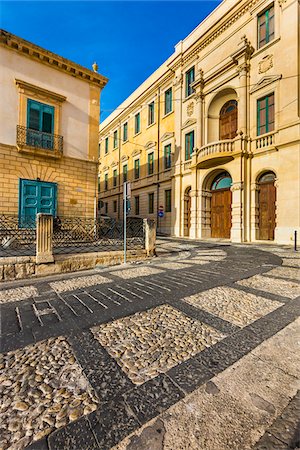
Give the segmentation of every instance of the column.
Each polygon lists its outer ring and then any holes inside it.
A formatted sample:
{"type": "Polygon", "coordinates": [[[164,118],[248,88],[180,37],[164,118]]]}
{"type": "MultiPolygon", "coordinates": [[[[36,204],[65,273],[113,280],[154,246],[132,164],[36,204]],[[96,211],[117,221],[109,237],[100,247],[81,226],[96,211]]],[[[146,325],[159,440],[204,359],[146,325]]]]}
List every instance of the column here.
{"type": "Polygon", "coordinates": [[[231,242],[243,242],[243,182],[239,181],[241,182],[236,182],[232,184],[231,188],[232,196],[232,217],[231,238],[231,242]]]}
{"type": "Polygon", "coordinates": [[[191,220],[190,237],[193,238],[197,238],[198,236],[197,228],[198,224],[198,199],[197,178],[197,168],[193,166],[191,175],[192,179],[191,192],[190,191],[191,201],[191,220]]]}
{"type": "Polygon", "coordinates": [[[38,213],[36,221],[36,264],[45,263],[50,263],[54,262],[52,245],[53,227],[53,215],[49,214],[38,213]]]}

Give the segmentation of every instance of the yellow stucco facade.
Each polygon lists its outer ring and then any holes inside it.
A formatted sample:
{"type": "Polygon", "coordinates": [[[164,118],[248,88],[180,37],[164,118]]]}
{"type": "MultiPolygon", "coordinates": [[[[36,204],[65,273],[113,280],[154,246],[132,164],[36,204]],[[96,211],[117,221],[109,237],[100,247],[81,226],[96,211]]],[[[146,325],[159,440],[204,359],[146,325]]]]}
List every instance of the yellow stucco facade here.
{"type": "Polygon", "coordinates": [[[40,212],[49,212],[57,216],[94,217],[96,211],[97,193],[97,171],[98,135],[100,104],[100,92],[107,82],[105,77],[5,31],[0,31],[1,72],[0,95],[1,99],[0,158],[0,214],[17,216],[30,215],[40,212]]]}
{"type": "Polygon", "coordinates": [[[222,238],[237,242],[273,242],[291,245],[295,230],[300,236],[300,133],[299,58],[300,50],[299,23],[299,2],[292,0],[224,0],[191,34],[177,44],[171,57],[155,72],[100,125],[99,196],[104,204],[100,212],[113,216],[121,215],[123,164],[128,164],[128,181],[132,181],[131,215],[135,215],[134,197],[140,197],[140,208],[137,215],[157,218],[159,231],[178,236],[188,236],[192,238],[222,238]],[[165,115],[166,90],[172,88],[172,111],[165,115]],[[164,147],[171,144],[171,167],[167,169],[164,164],[164,147]],[[154,174],[149,176],[148,153],[154,151],[154,174]],[[155,122],[149,127],[149,106],[154,100],[155,122]],[[137,180],[133,171],[135,158],[140,158],[141,171],[137,180]],[[140,111],[141,131],[135,134],[135,117],[140,111]],[[165,191],[171,189],[171,212],[165,212],[169,207],[165,191]],[[123,125],[128,122],[128,139],[123,143],[123,125]],[[150,212],[149,196],[154,193],[154,212],[150,212]],[[118,132],[118,146],[114,149],[114,132],[118,132]],[[160,206],[164,207],[164,217],[158,218],[160,206]],[[114,169],[118,177],[114,183],[114,169]],[[108,138],[108,150],[104,149],[108,138]]]}

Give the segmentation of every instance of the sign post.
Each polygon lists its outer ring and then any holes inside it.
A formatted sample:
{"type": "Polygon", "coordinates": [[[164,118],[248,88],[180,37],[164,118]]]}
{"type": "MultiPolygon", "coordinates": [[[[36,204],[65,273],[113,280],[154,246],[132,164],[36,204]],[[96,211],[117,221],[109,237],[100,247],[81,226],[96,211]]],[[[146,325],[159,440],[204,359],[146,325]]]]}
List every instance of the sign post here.
{"type": "Polygon", "coordinates": [[[128,200],[130,198],[131,194],[131,186],[130,182],[124,182],[123,187],[123,206],[124,226],[124,264],[126,264],[126,260],[127,244],[126,239],[127,241],[127,227],[126,229],[127,221],[127,212],[129,212],[129,210],[127,206],[128,200]]]}

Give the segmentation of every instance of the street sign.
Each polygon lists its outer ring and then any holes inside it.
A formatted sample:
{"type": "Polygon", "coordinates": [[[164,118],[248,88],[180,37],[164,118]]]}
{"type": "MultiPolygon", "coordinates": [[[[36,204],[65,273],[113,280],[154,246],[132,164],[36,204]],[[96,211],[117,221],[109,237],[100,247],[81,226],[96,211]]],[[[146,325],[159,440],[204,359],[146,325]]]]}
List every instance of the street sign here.
{"type": "Polygon", "coordinates": [[[127,184],[127,198],[131,198],[131,183],[129,182],[125,183],[127,184]]]}
{"type": "Polygon", "coordinates": [[[158,211],[158,215],[160,218],[164,217],[164,211],[160,210],[158,211]]]}

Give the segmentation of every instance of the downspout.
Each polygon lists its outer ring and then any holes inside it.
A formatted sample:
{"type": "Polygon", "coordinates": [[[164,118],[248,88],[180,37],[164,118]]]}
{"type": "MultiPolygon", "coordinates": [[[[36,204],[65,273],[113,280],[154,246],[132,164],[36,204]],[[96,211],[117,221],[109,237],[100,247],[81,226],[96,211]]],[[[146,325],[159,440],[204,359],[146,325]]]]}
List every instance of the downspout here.
{"type": "MultiPolygon", "coordinates": [[[[122,145],[121,128],[121,122],[119,122],[119,128],[118,135],[119,143],[118,147],[119,151],[119,155],[118,174],[118,192],[117,209],[117,213],[118,221],[120,218],[120,201],[121,183],[121,153],[122,153],[121,149],[122,145]]],[[[123,201],[122,204],[123,206],[123,201]]]]}

